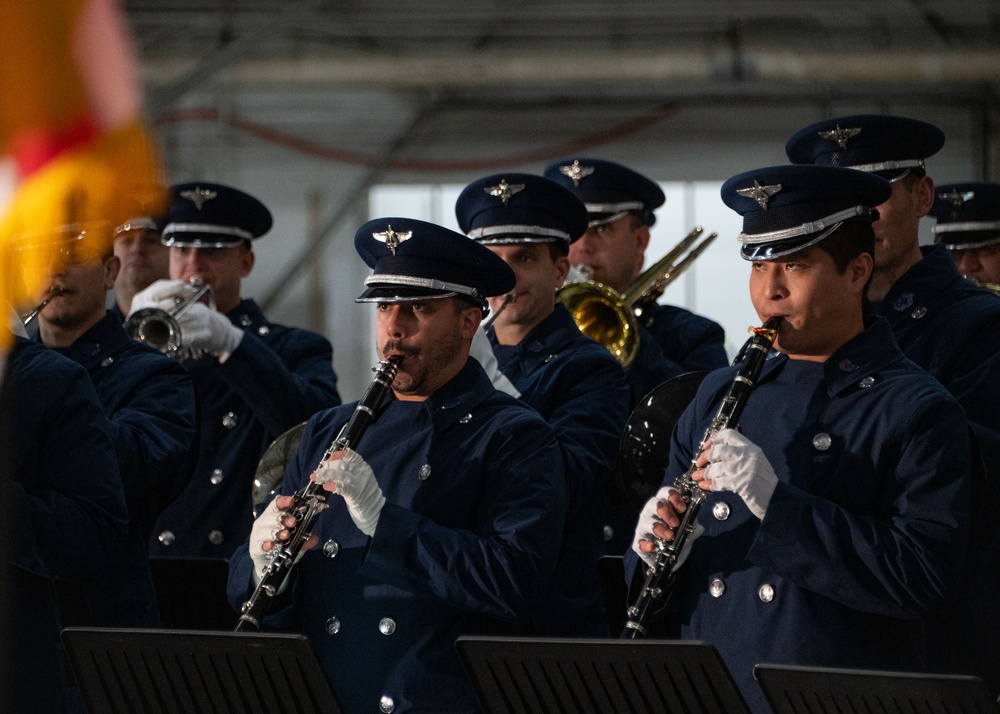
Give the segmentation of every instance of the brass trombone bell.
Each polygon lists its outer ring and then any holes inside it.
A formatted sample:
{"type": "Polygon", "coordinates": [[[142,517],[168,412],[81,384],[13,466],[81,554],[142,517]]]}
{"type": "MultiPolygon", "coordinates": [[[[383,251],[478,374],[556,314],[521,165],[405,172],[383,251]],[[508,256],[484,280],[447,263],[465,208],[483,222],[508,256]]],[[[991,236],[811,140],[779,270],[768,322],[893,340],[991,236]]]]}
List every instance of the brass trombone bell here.
{"type": "Polygon", "coordinates": [[[124,326],[130,337],[134,340],[148,345],[167,355],[180,360],[200,357],[197,352],[182,347],[182,334],[177,318],[202,297],[207,295],[209,307],[215,309],[214,293],[211,286],[198,276],[193,276],[188,283],[190,294],[186,297],[174,296],[175,306],[168,312],[157,308],[149,307],[138,310],[127,319],[124,326]]]}
{"type": "Polygon", "coordinates": [[[582,281],[567,283],[557,291],[556,297],[567,309],[581,332],[603,345],[627,370],[634,360],[639,348],[639,332],[637,314],[641,313],[641,304],[656,300],[668,285],[683,273],[718,235],[714,232],[691,248],[704,231],[697,225],[680,243],[638,277],[624,294],[596,281],[582,281]]]}

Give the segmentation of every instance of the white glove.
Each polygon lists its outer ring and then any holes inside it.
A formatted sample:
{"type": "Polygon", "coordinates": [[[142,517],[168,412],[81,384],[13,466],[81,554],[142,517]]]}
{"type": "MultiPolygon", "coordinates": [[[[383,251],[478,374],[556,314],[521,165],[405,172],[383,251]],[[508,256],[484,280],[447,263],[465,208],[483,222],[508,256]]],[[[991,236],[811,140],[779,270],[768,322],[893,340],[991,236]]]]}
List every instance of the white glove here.
{"type": "MultiPolygon", "coordinates": [[[[662,502],[666,502],[670,493],[677,490],[670,486],[665,486],[660,488],[656,495],[647,501],[640,514],[633,542],[632,548],[647,565],[651,567],[655,564],[656,552],[643,552],[639,546],[639,540],[645,540],[654,543],[660,540],[653,532],[653,525],[657,523],[666,525],[657,513],[658,505],[662,502]]],[[[704,527],[696,522],[693,531],[682,547],[671,571],[678,569],[686,560],[690,552],[693,541],[704,532],[704,527]]]]}
{"type": "Polygon", "coordinates": [[[170,313],[178,302],[175,298],[183,298],[191,294],[191,289],[185,281],[161,279],[156,281],[134,295],[130,307],[128,317],[140,309],[149,308],[155,308],[170,313]]]}
{"type": "Polygon", "coordinates": [[[734,429],[722,429],[712,437],[712,446],[708,454],[709,463],[704,476],[711,481],[711,491],[729,491],[737,493],[756,517],[762,521],[779,479],[760,448],[734,429]]]}
{"type": "Polygon", "coordinates": [[[236,350],[244,336],[244,331],[232,324],[227,316],[201,303],[193,303],[176,318],[181,330],[181,343],[185,347],[203,351],[216,356],[221,364],[236,350]]]}
{"type": "Polygon", "coordinates": [[[489,340],[484,330],[477,329],[472,341],[470,349],[470,356],[476,359],[484,369],[496,389],[518,398],[522,395],[512,383],[500,370],[489,340]]]}
{"type": "Polygon", "coordinates": [[[333,483],[336,487],[335,492],[343,497],[351,517],[357,527],[368,536],[372,536],[375,531],[381,511],[386,501],[372,470],[360,454],[350,449],[345,449],[343,458],[332,461],[326,461],[316,470],[316,483],[333,483]]]}
{"type": "Polygon", "coordinates": [[[254,563],[254,574],[255,584],[259,584],[263,576],[264,570],[270,559],[272,551],[263,551],[262,544],[266,541],[273,541],[277,532],[285,527],[279,521],[287,513],[278,509],[276,505],[276,499],[272,499],[268,506],[254,521],[249,538],[249,553],[254,563]]]}

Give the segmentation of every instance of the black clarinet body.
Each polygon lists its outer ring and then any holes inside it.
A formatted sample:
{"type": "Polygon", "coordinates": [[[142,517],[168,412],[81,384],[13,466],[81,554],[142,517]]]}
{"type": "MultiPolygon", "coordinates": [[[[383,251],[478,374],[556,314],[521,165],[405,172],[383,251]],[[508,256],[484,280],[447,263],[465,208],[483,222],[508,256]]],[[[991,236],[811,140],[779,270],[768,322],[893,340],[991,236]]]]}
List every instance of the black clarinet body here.
{"type": "Polygon", "coordinates": [[[628,607],[626,623],[619,639],[636,639],[645,636],[654,608],[670,590],[674,581],[673,568],[683,548],[695,530],[698,513],[707,496],[692,478],[697,460],[711,437],[720,430],[736,426],[748,399],[755,386],[769,351],[776,337],[781,318],[771,318],[761,327],[753,329],[754,334],[744,345],[736,359],[740,366],[735,378],[695,452],[690,468],[675,480],[674,487],[679,492],[686,505],[685,512],[678,514],[679,522],[672,541],[657,541],[654,565],[648,568],[643,586],[633,603],[628,607]]]}
{"type": "MultiPolygon", "coordinates": [[[[263,572],[263,576],[249,599],[242,605],[240,618],[233,631],[259,631],[261,621],[296,560],[305,542],[309,538],[316,519],[327,507],[326,500],[327,493],[319,483],[311,482],[292,495],[293,503],[287,513],[295,517],[296,525],[289,529],[290,537],[270,550],[270,559],[263,572]]],[[[326,461],[331,454],[352,447],[357,444],[375,417],[377,411],[390,389],[398,368],[399,358],[394,357],[380,362],[374,369],[376,374],[348,421],[341,429],[337,437],[324,454],[320,464],[326,461]]]]}

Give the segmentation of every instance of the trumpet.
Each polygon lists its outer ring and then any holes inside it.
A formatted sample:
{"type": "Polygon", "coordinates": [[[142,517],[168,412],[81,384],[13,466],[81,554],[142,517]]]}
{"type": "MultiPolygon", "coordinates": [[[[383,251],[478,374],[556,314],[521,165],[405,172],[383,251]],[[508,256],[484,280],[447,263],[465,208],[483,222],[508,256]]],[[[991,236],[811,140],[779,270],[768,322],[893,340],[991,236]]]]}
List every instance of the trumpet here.
{"type": "Polygon", "coordinates": [[[36,306],[28,312],[20,315],[20,318],[26,328],[30,323],[45,307],[53,299],[64,292],[59,286],[53,286],[45,298],[36,306]]]}
{"type": "Polygon", "coordinates": [[[585,281],[568,283],[557,291],[556,297],[569,311],[579,329],[585,334],[606,347],[625,369],[631,365],[638,351],[639,337],[637,317],[642,311],[642,304],[656,300],[668,285],[684,272],[718,235],[715,231],[691,249],[705,229],[697,225],[687,236],[662,258],[641,274],[625,292],[621,293],[599,282],[585,281]],[[690,248],[690,252],[680,258],[690,248]]]}
{"type": "Polygon", "coordinates": [[[202,297],[207,295],[209,307],[215,309],[214,293],[210,285],[199,276],[194,276],[187,282],[192,294],[185,298],[174,296],[175,306],[168,312],[154,307],[144,308],[136,311],[126,320],[124,327],[132,339],[146,344],[169,356],[179,360],[196,359],[201,356],[201,351],[183,347],[181,331],[177,318],[202,297]]]}

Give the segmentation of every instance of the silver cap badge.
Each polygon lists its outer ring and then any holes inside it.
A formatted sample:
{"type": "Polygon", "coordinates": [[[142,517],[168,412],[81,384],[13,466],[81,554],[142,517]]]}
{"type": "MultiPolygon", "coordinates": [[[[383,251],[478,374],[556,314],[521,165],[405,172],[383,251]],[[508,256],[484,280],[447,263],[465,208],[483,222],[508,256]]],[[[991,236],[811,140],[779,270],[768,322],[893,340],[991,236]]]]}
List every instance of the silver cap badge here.
{"type": "Polygon", "coordinates": [[[520,192],[525,188],[525,184],[508,184],[506,179],[502,179],[497,186],[489,187],[485,187],[484,190],[488,195],[500,198],[505,206],[512,196],[520,192]]]}
{"type": "Polygon", "coordinates": [[[938,194],[939,200],[951,202],[957,209],[965,203],[973,198],[975,194],[973,191],[969,191],[960,193],[956,191],[946,193],[938,194]]]}
{"type": "Polygon", "coordinates": [[[818,132],[822,138],[835,141],[841,149],[846,149],[849,140],[861,132],[861,128],[842,128],[838,125],[832,130],[818,132]]]}
{"type": "Polygon", "coordinates": [[[754,199],[764,210],[767,210],[767,204],[770,197],[779,192],[782,188],[780,184],[774,185],[761,186],[756,179],[753,187],[741,189],[737,189],[737,193],[741,196],[754,199]]]}
{"type": "Polygon", "coordinates": [[[594,173],[595,168],[590,166],[585,167],[580,164],[579,160],[574,160],[571,165],[564,165],[559,167],[559,171],[573,181],[575,187],[578,187],[582,179],[594,173]]]}
{"type": "Polygon", "coordinates": [[[389,224],[386,231],[382,232],[374,232],[372,235],[375,240],[386,244],[394,257],[397,249],[403,241],[404,242],[412,237],[412,231],[398,232],[394,231],[389,224]]]}
{"type": "Polygon", "coordinates": [[[179,193],[180,197],[190,200],[195,204],[196,209],[200,211],[206,202],[217,197],[217,192],[207,189],[196,187],[195,189],[182,191],[179,193]]]}

